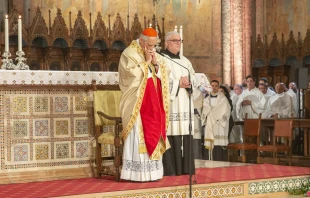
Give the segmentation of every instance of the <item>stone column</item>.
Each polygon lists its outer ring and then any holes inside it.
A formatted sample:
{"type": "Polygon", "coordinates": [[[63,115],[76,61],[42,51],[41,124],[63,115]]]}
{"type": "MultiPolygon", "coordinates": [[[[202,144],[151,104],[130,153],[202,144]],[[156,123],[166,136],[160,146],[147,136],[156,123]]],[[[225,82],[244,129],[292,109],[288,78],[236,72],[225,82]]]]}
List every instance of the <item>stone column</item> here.
{"type": "Polygon", "coordinates": [[[255,39],[259,33],[260,34],[263,42],[265,33],[264,30],[264,0],[256,0],[255,11],[255,30],[256,28],[255,39]]]}
{"type": "Polygon", "coordinates": [[[231,5],[231,1],[229,0],[222,0],[222,39],[223,59],[223,83],[229,84],[229,86],[232,82],[232,78],[231,80],[232,75],[231,62],[231,38],[230,40],[231,35],[230,31],[231,25],[230,11],[231,5]]]}
{"type": "MultiPolygon", "coordinates": [[[[244,15],[243,24],[243,72],[244,76],[246,76],[252,74],[252,69],[251,64],[252,66],[251,59],[251,38],[253,30],[253,25],[252,25],[254,21],[253,20],[254,11],[253,6],[254,8],[254,4],[253,0],[245,0],[247,1],[243,1],[243,5],[244,11],[243,10],[244,15]]],[[[254,39],[256,38],[255,36],[254,39]]]]}
{"type": "Polygon", "coordinates": [[[233,68],[233,74],[234,76],[232,84],[241,83],[242,83],[243,75],[243,67],[242,69],[243,63],[243,49],[242,51],[243,44],[243,40],[242,42],[243,36],[243,29],[242,31],[243,25],[243,14],[242,10],[243,6],[243,1],[241,0],[235,0],[230,2],[232,3],[231,10],[231,15],[234,15],[230,18],[234,21],[231,25],[233,31],[231,31],[231,38],[232,48],[233,58],[232,56],[233,68]]]}
{"type": "Polygon", "coordinates": [[[221,18],[221,12],[222,7],[221,5],[221,1],[217,0],[212,0],[212,9],[211,7],[212,15],[211,27],[212,33],[211,31],[212,41],[211,45],[212,67],[214,67],[218,71],[216,75],[219,77],[223,78],[222,73],[223,69],[222,54],[222,38],[221,31],[222,27],[221,18]]]}

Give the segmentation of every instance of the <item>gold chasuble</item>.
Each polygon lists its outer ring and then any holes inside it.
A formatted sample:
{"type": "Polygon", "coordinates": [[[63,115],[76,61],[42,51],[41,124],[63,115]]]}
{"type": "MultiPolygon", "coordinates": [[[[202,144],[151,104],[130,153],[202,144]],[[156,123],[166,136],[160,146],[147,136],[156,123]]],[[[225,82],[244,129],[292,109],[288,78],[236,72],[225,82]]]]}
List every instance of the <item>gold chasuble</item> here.
{"type": "Polygon", "coordinates": [[[152,64],[149,65],[145,60],[143,51],[138,41],[133,41],[130,46],[126,48],[122,54],[119,65],[119,85],[122,92],[122,95],[120,103],[120,108],[123,126],[123,140],[126,141],[126,140],[134,128],[135,124],[139,123],[139,153],[148,153],[150,160],[160,160],[166,149],[166,132],[168,124],[169,102],[169,84],[166,64],[162,58],[156,54],[156,58],[159,66],[158,72],[156,73],[152,64]]]}

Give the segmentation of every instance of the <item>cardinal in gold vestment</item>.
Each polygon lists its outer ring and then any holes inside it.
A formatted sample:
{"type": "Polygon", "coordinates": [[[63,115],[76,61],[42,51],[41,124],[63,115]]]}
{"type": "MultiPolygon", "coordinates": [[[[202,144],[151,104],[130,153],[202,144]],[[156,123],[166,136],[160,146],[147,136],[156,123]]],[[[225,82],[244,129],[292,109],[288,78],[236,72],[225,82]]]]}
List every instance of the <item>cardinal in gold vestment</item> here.
{"type": "Polygon", "coordinates": [[[155,51],[155,47],[158,39],[157,32],[152,28],[146,28],[142,33],[138,39],[133,41],[124,51],[121,56],[119,66],[119,84],[122,94],[120,104],[120,108],[123,125],[123,129],[122,136],[124,141],[123,156],[123,164],[121,174],[121,179],[136,181],[152,181],[161,179],[163,175],[162,155],[166,150],[166,132],[168,124],[169,96],[168,72],[164,61],[155,51]]]}

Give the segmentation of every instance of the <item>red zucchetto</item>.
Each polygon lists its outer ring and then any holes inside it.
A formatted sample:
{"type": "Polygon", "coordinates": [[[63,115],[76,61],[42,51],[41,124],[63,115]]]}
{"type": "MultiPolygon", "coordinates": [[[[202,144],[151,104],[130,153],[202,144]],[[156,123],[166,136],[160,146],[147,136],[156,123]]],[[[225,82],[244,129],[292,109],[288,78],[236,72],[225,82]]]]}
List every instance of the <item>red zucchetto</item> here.
{"type": "Polygon", "coordinates": [[[144,35],[150,37],[157,37],[157,35],[158,35],[156,30],[152,28],[148,28],[144,29],[145,30],[141,33],[144,35]]]}

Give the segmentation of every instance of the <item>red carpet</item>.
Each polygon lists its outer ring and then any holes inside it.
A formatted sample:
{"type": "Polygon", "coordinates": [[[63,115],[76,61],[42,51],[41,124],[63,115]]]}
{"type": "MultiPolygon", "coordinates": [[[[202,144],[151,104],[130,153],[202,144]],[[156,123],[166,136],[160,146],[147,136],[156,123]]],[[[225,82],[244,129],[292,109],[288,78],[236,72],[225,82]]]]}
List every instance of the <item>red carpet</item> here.
{"type": "MultiPolygon", "coordinates": [[[[40,182],[0,185],[0,197],[11,198],[21,198],[49,197],[96,193],[141,189],[165,187],[176,186],[180,186],[189,184],[189,175],[184,175],[182,176],[165,176],[162,180],[155,182],[144,182],[146,183],[124,181],[118,182],[111,180],[91,178],[76,179],[70,180],[63,180],[40,182]]],[[[265,164],[256,165],[242,166],[216,168],[200,168],[196,169],[196,176],[197,184],[203,184],[223,182],[262,179],[306,175],[310,175],[310,168],[302,167],[294,167],[265,164]]]]}

